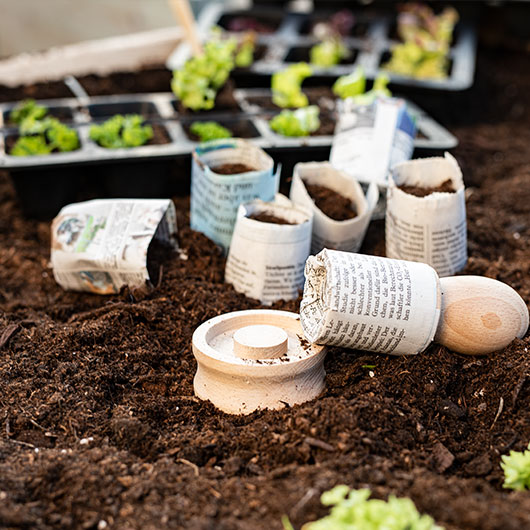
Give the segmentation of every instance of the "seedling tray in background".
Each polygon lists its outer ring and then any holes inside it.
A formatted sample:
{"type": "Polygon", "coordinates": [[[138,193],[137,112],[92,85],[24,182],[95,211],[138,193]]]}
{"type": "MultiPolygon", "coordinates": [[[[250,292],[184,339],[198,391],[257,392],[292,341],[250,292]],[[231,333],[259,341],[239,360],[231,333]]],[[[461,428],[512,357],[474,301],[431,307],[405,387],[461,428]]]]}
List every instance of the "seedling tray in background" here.
{"type": "MultiPolygon", "coordinates": [[[[198,144],[188,130],[194,121],[217,121],[233,132],[234,136],[246,138],[257,145],[272,152],[283,162],[282,154],[289,159],[285,167],[286,173],[296,161],[325,159],[329,155],[333,133],[301,138],[285,138],[273,132],[268,125],[269,119],[281,110],[263,109],[251,101],[254,96],[271,97],[268,89],[240,89],[233,92],[239,108],[232,112],[179,114],[174,96],[170,93],[89,97],[81,100],[70,98],[38,101],[49,109],[49,113],[77,130],[81,147],[75,151],[42,156],[16,157],[7,153],[17,138],[17,129],[8,125],[8,116],[16,103],[0,104],[0,169],[9,170],[25,213],[32,216],[47,217],[55,215],[62,206],[86,196],[99,197],[166,197],[184,191],[189,184],[189,155],[198,144]],[[148,145],[124,149],[104,149],[88,138],[91,124],[103,122],[114,114],[140,113],[154,129],[155,137],[148,145]]],[[[412,113],[416,116],[419,133],[414,145],[419,149],[432,151],[449,149],[457,145],[457,139],[413,104],[409,103],[412,113]]],[[[334,120],[333,101],[321,112],[334,120]]]]}
{"type": "MultiPolygon", "coordinates": [[[[248,17],[256,20],[272,31],[268,33],[258,33],[254,63],[248,68],[234,70],[235,75],[250,75],[256,79],[263,75],[262,87],[269,76],[291,64],[302,61],[309,62],[309,50],[320,41],[309,34],[315,22],[328,19],[333,11],[316,11],[312,13],[302,13],[286,12],[276,9],[229,10],[219,3],[205,6],[198,20],[200,34],[206,37],[213,26],[219,26],[227,31],[230,27],[230,21],[237,17],[248,17]]],[[[350,51],[350,56],[340,64],[329,68],[314,67],[314,76],[321,80],[333,81],[338,77],[352,72],[355,67],[362,66],[368,79],[373,79],[382,72],[381,67],[390,58],[392,46],[399,42],[396,35],[396,14],[392,15],[365,10],[354,9],[355,24],[352,29],[351,34],[343,39],[344,44],[350,51]]],[[[389,73],[392,84],[447,90],[462,90],[472,86],[475,68],[476,38],[474,27],[464,20],[457,22],[449,55],[449,76],[445,79],[421,79],[389,73]]],[[[180,44],[166,63],[171,70],[181,66],[189,56],[190,50],[186,44],[180,44]]]]}

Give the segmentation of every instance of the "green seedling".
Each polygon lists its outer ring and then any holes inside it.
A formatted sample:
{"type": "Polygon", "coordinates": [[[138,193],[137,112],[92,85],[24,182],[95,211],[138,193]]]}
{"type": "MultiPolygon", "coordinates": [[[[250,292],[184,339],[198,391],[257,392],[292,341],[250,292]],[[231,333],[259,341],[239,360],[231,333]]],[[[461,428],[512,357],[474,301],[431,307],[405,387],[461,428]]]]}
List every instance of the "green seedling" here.
{"type": "Polygon", "coordinates": [[[43,118],[47,114],[48,110],[46,107],[37,104],[35,100],[31,99],[27,99],[17,104],[15,108],[11,111],[9,117],[9,121],[16,124],[21,125],[24,120],[30,117],[35,120],[39,120],[43,118]]]}
{"type": "Polygon", "coordinates": [[[353,73],[348,75],[339,77],[335,82],[332,88],[334,94],[342,99],[353,98],[356,103],[362,105],[371,104],[377,97],[382,96],[390,97],[391,93],[387,86],[389,82],[389,78],[387,74],[380,74],[374,81],[372,89],[366,92],[366,78],[362,67],[358,67],[353,73]]]}
{"type": "Polygon", "coordinates": [[[288,110],[284,110],[269,122],[271,129],[284,136],[293,137],[300,137],[307,136],[311,133],[316,131],[320,127],[319,110],[317,106],[313,105],[308,107],[302,108],[295,111],[288,110]]]}
{"type": "Polygon", "coordinates": [[[231,131],[214,121],[208,121],[204,122],[193,122],[190,127],[190,132],[198,136],[200,141],[204,142],[212,140],[219,139],[229,138],[233,136],[231,131]]]}
{"type": "MultiPolygon", "coordinates": [[[[390,495],[388,501],[376,499],[369,499],[371,493],[369,489],[351,490],[348,486],[340,485],[322,494],[321,499],[322,505],[331,506],[330,514],[322,519],[305,524],[302,530],[440,530],[444,529],[436,524],[430,516],[420,514],[410,498],[400,498],[390,495]]],[[[282,520],[285,530],[295,530],[285,515],[282,520]]]]}
{"type": "Polygon", "coordinates": [[[271,84],[273,102],[280,107],[285,108],[290,107],[298,108],[308,106],[308,101],[307,96],[302,92],[301,87],[303,80],[312,75],[313,71],[309,64],[303,62],[294,64],[283,70],[273,74],[271,84]]]}
{"type": "Polygon", "coordinates": [[[502,458],[501,467],[504,471],[505,479],[502,487],[522,491],[530,488],[530,443],[528,449],[522,452],[514,451],[510,451],[510,455],[503,455],[502,458]]]}
{"type": "Polygon", "coordinates": [[[91,125],[89,135],[92,140],[102,147],[109,149],[126,148],[142,146],[150,140],[153,136],[153,128],[149,125],[144,125],[144,118],[139,115],[116,115],[99,125],[91,125]]]}
{"type": "Polygon", "coordinates": [[[340,38],[330,38],[312,47],[310,51],[310,60],[311,64],[320,67],[331,67],[340,63],[344,59],[350,56],[349,50],[345,47],[340,38]]]}
{"type": "Polygon", "coordinates": [[[79,139],[76,131],[61,123],[56,118],[48,117],[37,121],[32,115],[25,118],[20,126],[20,136],[11,150],[10,154],[14,156],[26,156],[47,155],[53,152],[67,152],[75,150],[79,148],[79,139]]]}

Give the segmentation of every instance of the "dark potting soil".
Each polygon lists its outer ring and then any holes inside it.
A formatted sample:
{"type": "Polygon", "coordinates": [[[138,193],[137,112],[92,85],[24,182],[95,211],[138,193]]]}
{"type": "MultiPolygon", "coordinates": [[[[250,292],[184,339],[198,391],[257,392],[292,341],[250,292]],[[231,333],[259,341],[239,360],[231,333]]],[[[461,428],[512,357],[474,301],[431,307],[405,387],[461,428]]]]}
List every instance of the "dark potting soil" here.
{"type": "Polygon", "coordinates": [[[251,219],[267,223],[283,225],[291,225],[296,224],[289,221],[283,218],[267,212],[261,212],[259,213],[252,214],[248,216],[251,219]]]}
{"type": "MultiPolygon", "coordinates": [[[[160,285],[123,290],[119,295],[105,297],[64,291],[55,283],[49,264],[49,224],[23,218],[8,175],[0,170],[0,526],[7,528],[159,528],[197,530],[280,530],[280,516],[287,513],[296,527],[328,512],[319,503],[319,493],[338,484],[370,488],[376,497],[410,496],[420,511],[428,513],[448,530],[520,530],[530,527],[530,493],[503,490],[500,457],[512,450],[524,450],[530,440],[530,339],[529,335],[490,357],[465,357],[434,343],[421,355],[400,358],[330,347],[326,362],[326,388],[318,400],[279,411],[260,411],[244,417],[226,415],[193,396],[193,378],[196,366],[191,350],[191,334],[200,323],[224,312],[261,307],[257,301],[244,297],[223,281],[225,260],[211,240],[189,229],[189,198],[176,198],[180,246],[186,260],[168,252],[160,258],[160,285]]],[[[527,54],[480,50],[475,87],[466,93],[423,97],[433,110],[443,103],[446,113],[439,118],[461,141],[453,153],[461,165],[466,183],[469,261],[463,273],[485,275],[508,283],[530,303],[530,128],[530,78],[527,54]]],[[[370,254],[384,254],[384,221],[371,223],[361,251],[370,254]]],[[[0,98],[56,97],[56,84],[18,90],[0,88],[0,98]]],[[[132,91],[153,81],[150,72],[127,75],[132,91]]],[[[299,301],[276,303],[273,308],[297,312],[299,301]]],[[[104,91],[117,82],[101,79],[92,89],[104,91]]]]}
{"type": "Polygon", "coordinates": [[[239,163],[226,163],[218,166],[212,167],[211,168],[212,171],[218,174],[225,175],[239,174],[244,173],[255,171],[255,169],[245,164],[239,163]]]}
{"type": "Polygon", "coordinates": [[[398,188],[406,193],[422,198],[437,192],[456,193],[453,185],[451,179],[447,179],[438,186],[434,187],[427,187],[404,185],[398,186],[398,188]]]}
{"type": "Polygon", "coordinates": [[[340,221],[356,218],[357,214],[352,204],[351,200],[337,192],[327,187],[318,185],[305,184],[306,189],[316,206],[329,217],[335,220],[340,221]]]}

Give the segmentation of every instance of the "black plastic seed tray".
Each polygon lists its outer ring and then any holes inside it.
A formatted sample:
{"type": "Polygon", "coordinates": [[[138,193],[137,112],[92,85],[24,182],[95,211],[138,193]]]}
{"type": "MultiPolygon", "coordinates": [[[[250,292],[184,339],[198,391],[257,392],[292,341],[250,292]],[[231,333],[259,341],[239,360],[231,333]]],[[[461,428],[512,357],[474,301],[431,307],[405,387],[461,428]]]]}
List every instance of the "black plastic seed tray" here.
{"type": "MultiPolygon", "coordinates": [[[[189,155],[198,144],[190,130],[192,122],[214,120],[228,128],[235,137],[243,137],[274,154],[288,153],[296,161],[304,160],[318,152],[328,152],[332,142],[335,119],[335,101],[331,98],[315,98],[321,108],[321,117],[327,117],[328,129],[310,137],[300,138],[285,138],[273,132],[269,126],[269,119],[280,111],[260,107],[255,102],[256,98],[270,98],[270,91],[262,89],[240,89],[234,91],[234,98],[238,106],[234,111],[179,114],[173,93],[90,97],[80,100],[73,98],[39,101],[52,114],[78,131],[81,146],[77,151],[39,156],[19,157],[11,156],[9,152],[17,137],[17,129],[9,125],[9,115],[16,103],[0,104],[0,168],[10,172],[25,213],[32,216],[46,217],[55,215],[63,205],[88,197],[166,197],[185,189],[189,183],[189,155]],[[88,138],[90,125],[101,122],[116,114],[140,113],[153,127],[155,134],[150,143],[140,147],[124,149],[104,149],[88,138]]],[[[414,146],[420,149],[439,150],[453,148],[457,143],[456,138],[424,113],[421,109],[410,103],[410,109],[416,117],[419,134],[414,146]]]]}
{"type": "MultiPolygon", "coordinates": [[[[219,26],[226,30],[233,30],[233,23],[243,19],[252,20],[257,26],[258,36],[254,63],[250,67],[238,72],[255,76],[269,76],[290,64],[302,61],[309,62],[309,54],[311,47],[320,42],[310,34],[314,23],[328,18],[334,12],[318,11],[307,13],[284,12],[278,9],[229,10],[221,4],[211,4],[204,8],[198,20],[199,33],[206,39],[212,26],[219,26]]],[[[355,23],[349,36],[344,38],[344,43],[350,52],[350,56],[338,65],[328,68],[314,67],[314,74],[319,80],[327,78],[330,82],[338,77],[352,72],[355,67],[362,66],[368,79],[373,79],[382,72],[381,67],[390,57],[392,47],[399,42],[395,34],[396,16],[383,12],[354,10],[355,23]]],[[[457,23],[449,55],[450,64],[448,77],[444,79],[420,79],[388,73],[393,84],[433,89],[454,90],[462,90],[470,87],[473,83],[476,49],[476,34],[473,26],[464,20],[457,23]]],[[[170,57],[167,64],[170,69],[175,69],[181,66],[190,55],[189,45],[181,44],[170,57]]]]}

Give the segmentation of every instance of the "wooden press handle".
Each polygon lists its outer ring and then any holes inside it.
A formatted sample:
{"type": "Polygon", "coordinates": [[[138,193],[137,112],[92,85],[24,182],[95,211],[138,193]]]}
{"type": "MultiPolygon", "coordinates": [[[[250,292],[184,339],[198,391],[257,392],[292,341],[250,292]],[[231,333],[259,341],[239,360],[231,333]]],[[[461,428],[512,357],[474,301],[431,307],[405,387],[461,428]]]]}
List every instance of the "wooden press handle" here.
{"type": "Polygon", "coordinates": [[[188,0],[169,0],[169,4],[175,17],[183,28],[187,40],[191,46],[193,55],[201,55],[203,52],[202,46],[199,38],[197,32],[193,13],[188,0]]]}
{"type": "Polygon", "coordinates": [[[436,342],[440,343],[457,352],[473,355],[480,355],[494,352],[504,348],[516,337],[523,338],[529,326],[529,314],[525,303],[516,291],[504,283],[490,278],[475,276],[458,276],[454,277],[440,278],[442,297],[441,314],[435,338],[436,342]]]}

